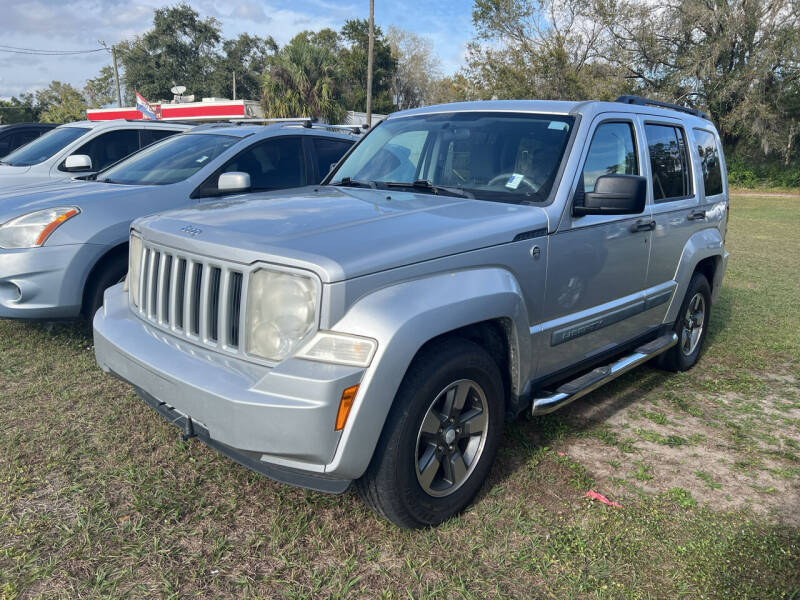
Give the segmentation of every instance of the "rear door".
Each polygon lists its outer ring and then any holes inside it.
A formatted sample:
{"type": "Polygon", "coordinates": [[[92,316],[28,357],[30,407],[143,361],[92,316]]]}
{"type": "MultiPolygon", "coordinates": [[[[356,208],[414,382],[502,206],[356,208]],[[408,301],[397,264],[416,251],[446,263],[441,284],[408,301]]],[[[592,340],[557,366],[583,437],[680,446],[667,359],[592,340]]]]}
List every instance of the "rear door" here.
{"type": "Polygon", "coordinates": [[[314,167],[313,179],[308,183],[315,184],[320,182],[327,176],[331,169],[352,146],[355,140],[349,140],[331,137],[315,136],[304,136],[311,139],[312,162],[314,167]]]}
{"type": "MultiPolygon", "coordinates": [[[[117,162],[139,149],[139,129],[128,128],[105,132],[96,136],[69,154],[74,155],[88,155],[92,161],[92,168],[89,172],[96,172],[117,162]]],[[[68,172],[65,168],[65,160],[58,167],[60,171],[68,172]]],[[[75,172],[71,172],[73,176],[82,174],[75,172]]]]}
{"type": "Polygon", "coordinates": [[[255,143],[240,152],[218,169],[201,184],[192,195],[193,198],[211,198],[221,196],[217,184],[220,175],[229,172],[244,172],[250,175],[251,185],[250,192],[276,190],[307,185],[309,168],[307,156],[303,146],[302,136],[276,136],[255,143]]]}
{"type": "Polygon", "coordinates": [[[645,134],[651,185],[649,191],[653,217],[656,223],[653,237],[647,281],[647,287],[649,324],[656,325],[662,322],[677,284],[674,278],[684,248],[689,238],[705,222],[705,214],[700,208],[688,134],[680,119],[642,117],[642,125],[645,134]]]}
{"type": "Polygon", "coordinates": [[[583,151],[580,170],[573,184],[573,194],[557,231],[549,237],[547,280],[544,307],[544,320],[538,336],[539,376],[551,375],[567,366],[590,360],[599,354],[640,335],[646,330],[644,318],[644,293],[648,266],[651,219],[648,205],[641,214],[572,216],[572,206],[581,203],[585,193],[593,190],[596,179],[605,174],[644,175],[641,135],[634,116],[628,113],[602,115],[593,122],[588,145],[583,151]]]}

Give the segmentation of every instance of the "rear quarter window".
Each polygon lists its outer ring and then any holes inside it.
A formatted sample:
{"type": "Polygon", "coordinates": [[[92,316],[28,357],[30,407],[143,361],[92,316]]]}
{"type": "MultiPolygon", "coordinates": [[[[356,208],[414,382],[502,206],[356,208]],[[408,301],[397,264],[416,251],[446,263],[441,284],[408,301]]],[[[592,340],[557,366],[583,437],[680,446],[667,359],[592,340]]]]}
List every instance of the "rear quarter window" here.
{"type": "Polygon", "coordinates": [[[694,129],[694,135],[700,160],[703,177],[705,197],[721,194],[723,191],[721,161],[720,151],[717,142],[716,137],[712,132],[701,129],[694,129]]]}
{"type": "Polygon", "coordinates": [[[645,129],[651,165],[653,194],[655,202],[662,202],[686,198],[692,195],[692,185],[690,164],[685,134],[682,128],[670,125],[652,124],[646,124],[645,129]]]}

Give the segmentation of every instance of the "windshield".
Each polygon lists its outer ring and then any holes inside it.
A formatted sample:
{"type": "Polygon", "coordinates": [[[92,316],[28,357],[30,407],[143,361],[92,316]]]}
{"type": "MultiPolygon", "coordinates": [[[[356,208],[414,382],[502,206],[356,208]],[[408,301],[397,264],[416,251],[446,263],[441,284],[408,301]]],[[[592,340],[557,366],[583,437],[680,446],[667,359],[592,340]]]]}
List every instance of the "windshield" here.
{"type": "Polygon", "coordinates": [[[171,137],[152,145],[98,174],[95,180],[104,182],[134,185],[167,185],[187,179],[229,148],[238,142],[240,138],[218,134],[185,134],[171,137]]]}
{"type": "Polygon", "coordinates": [[[63,127],[54,129],[23,146],[3,158],[1,162],[14,166],[31,166],[43,162],[89,131],[89,128],[73,127],[63,127]]]}
{"type": "Polygon", "coordinates": [[[570,116],[495,112],[460,112],[414,116],[384,121],[361,142],[328,182],[335,185],[368,185],[372,187],[401,188],[427,193],[449,193],[486,200],[517,203],[526,202],[541,202],[547,199],[552,187],[574,123],[574,118],[570,116]]]}

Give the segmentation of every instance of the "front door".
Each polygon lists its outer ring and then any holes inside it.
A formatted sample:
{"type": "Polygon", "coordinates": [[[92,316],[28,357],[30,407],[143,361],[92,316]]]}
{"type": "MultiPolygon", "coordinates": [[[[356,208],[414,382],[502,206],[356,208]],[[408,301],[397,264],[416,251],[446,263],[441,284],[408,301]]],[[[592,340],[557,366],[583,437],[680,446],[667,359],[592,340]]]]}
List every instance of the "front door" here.
{"type": "Polygon", "coordinates": [[[547,280],[544,307],[544,322],[540,325],[535,346],[538,356],[537,374],[540,378],[557,372],[565,366],[589,359],[641,334],[645,328],[643,314],[652,221],[649,204],[641,214],[572,216],[572,206],[582,202],[584,193],[593,191],[597,177],[608,174],[643,174],[642,162],[644,157],[636,125],[630,115],[604,115],[595,122],[583,158],[582,167],[574,183],[574,192],[558,230],[549,237],[547,280]]]}

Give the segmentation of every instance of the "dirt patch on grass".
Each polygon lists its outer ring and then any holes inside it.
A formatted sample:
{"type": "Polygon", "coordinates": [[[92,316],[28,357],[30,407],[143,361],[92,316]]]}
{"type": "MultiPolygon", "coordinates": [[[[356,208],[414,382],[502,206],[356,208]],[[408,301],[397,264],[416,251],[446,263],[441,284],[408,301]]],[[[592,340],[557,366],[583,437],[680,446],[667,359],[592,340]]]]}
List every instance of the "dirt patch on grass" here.
{"type": "Polygon", "coordinates": [[[796,379],[789,374],[770,373],[763,376],[773,391],[754,399],[735,392],[716,394],[691,392],[682,394],[683,403],[674,403],[659,390],[636,391],[625,385],[604,396],[602,392],[567,409],[566,421],[581,432],[555,447],[583,466],[599,487],[622,497],[645,494],[660,494],[680,489],[686,492],[689,500],[716,510],[735,510],[747,508],[776,522],[795,527],[800,525],[800,405],[788,399],[796,393],[796,379]]]}

